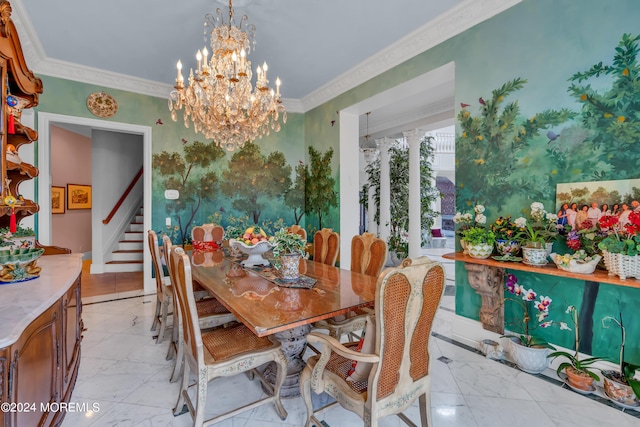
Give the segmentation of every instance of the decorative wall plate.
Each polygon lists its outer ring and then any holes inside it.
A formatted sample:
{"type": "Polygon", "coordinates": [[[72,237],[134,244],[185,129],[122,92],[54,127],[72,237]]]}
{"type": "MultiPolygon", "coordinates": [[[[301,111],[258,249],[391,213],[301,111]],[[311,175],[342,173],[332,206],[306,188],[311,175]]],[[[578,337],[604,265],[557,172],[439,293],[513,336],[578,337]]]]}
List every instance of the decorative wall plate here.
{"type": "Polygon", "coordinates": [[[98,117],[103,118],[107,118],[111,117],[117,113],[118,109],[118,105],[116,100],[110,95],[104,92],[97,92],[91,94],[87,99],[87,106],[89,110],[93,114],[98,117]]]}

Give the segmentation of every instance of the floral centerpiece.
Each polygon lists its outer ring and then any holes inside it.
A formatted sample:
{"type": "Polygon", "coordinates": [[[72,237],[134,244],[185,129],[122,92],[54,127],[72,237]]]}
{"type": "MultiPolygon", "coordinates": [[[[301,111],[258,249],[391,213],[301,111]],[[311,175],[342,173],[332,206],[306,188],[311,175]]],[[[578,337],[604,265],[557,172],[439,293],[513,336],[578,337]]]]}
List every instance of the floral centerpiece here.
{"type": "Polygon", "coordinates": [[[599,223],[600,228],[607,234],[598,244],[598,248],[602,251],[605,265],[610,274],[616,274],[622,279],[629,277],[640,277],[640,240],[640,213],[636,212],[631,212],[628,217],[629,223],[623,225],[619,223],[619,218],[615,216],[604,216],[600,218],[599,223]]]}
{"type": "Polygon", "coordinates": [[[515,256],[520,249],[520,243],[517,241],[516,236],[519,230],[509,215],[505,216],[501,216],[494,221],[490,226],[491,231],[494,233],[496,240],[496,248],[498,252],[501,255],[515,256]]]}
{"type": "Polygon", "coordinates": [[[543,204],[539,202],[532,203],[529,218],[520,217],[515,220],[515,224],[519,230],[516,237],[523,245],[531,247],[544,247],[545,244],[551,242],[557,237],[558,233],[557,224],[558,218],[556,214],[547,212],[544,208],[543,204]]]}
{"type": "MultiPolygon", "coordinates": [[[[558,365],[556,370],[558,377],[564,369],[568,383],[571,387],[586,391],[596,390],[593,387],[593,381],[600,381],[599,377],[594,371],[593,364],[599,361],[606,360],[605,358],[597,357],[592,357],[581,359],[579,353],[580,339],[579,330],[578,311],[574,306],[570,305],[565,312],[571,316],[574,329],[574,338],[575,350],[574,355],[564,351],[555,351],[548,356],[552,359],[563,358],[567,360],[558,365]]],[[[572,330],[565,324],[561,323],[560,330],[572,330]]]]}
{"type": "Polygon", "coordinates": [[[281,275],[283,280],[292,281],[298,280],[299,276],[299,263],[301,258],[306,256],[306,241],[298,233],[289,233],[286,229],[282,228],[274,234],[270,241],[274,246],[272,254],[282,262],[281,275]]]}
{"type": "Polygon", "coordinates": [[[511,355],[519,368],[526,372],[537,374],[545,370],[549,365],[550,360],[546,357],[554,347],[542,339],[532,335],[532,330],[539,326],[543,328],[552,326],[553,322],[544,320],[549,316],[549,308],[552,302],[550,297],[539,295],[531,289],[527,289],[518,283],[518,279],[514,274],[509,274],[505,283],[505,290],[514,296],[505,298],[505,302],[510,301],[514,302],[522,308],[522,316],[517,323],[518,325],[516,333],[504,335],[511,340],[511,355]],[[530,325],[532,312],[536,311],[535,315],[538,325],[532,328],[530,325]]]}
{"type": "Polygon", "coordinates": [[[260,265],[269,265],[269,262],[262,257],[262,254],[272,249],[273,247],[264,229],[258,226],[254,226],[246,229],[239,239],[230,239],[229,244],[231,248],[236,248],[240,251],[248,255],[247,259],[241,262],[244,267],[250,267],[260,265]]]}

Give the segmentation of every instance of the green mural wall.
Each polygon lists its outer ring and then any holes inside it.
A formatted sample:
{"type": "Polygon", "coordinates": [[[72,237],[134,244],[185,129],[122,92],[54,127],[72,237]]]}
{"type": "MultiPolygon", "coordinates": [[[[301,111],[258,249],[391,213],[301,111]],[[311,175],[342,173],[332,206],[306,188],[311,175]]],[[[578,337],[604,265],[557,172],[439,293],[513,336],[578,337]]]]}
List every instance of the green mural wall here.
{"type": "MultiPolygon", "coordinates": [[[[492,92],[517,79],[522,79],[522,86],[495,97],[495,114],[504,114],[504,107],[512,104],[509,120],[492,119],[494,135],[509,133],[508,138],[501,138],[502,150],[505,158],[490,158],[491,150],[480,151],[480,140],[463,137],[462,120],[457,122],[457,161],[466,167],[457,169],[456,180],[461,197],[457,201],[458,210],[467,210],[476,202],[484,203],[489,221],[502,214],[518,215],[534,201],[543,202],[550,210],[557,182],[591,180],[595,172],[613,179],[620,177],[638,177],[636,162],[638,154],[635,121],[638,117],[636,93],[620,98],[622,77],[631,78],[637,87],[637,64],[629,64],[627,75],[603,73],[583,81],[569,79],[577,73],[588,71],[595,64],[612,65],[616,50],[624,34],[639,35],[640,4],[635,0],[615,0],[608,2],[597,0],[526,0],[508,10],[448,40],[303,114],[289,114],[288,121],[281,132],[258,141],[263,154],[282,152],[292,169],[301,161],[308,162],[308,146],[324,152],[333,147],[332,174],[336,179],[335,190],[339,192],[339,121],[336,112],[448,63],[455,62],[455,116],[461,118],[465,110],[471,118],[482,117],[482,101],[494,101],[492,92]],[[485,181],[497,188],[483,187],[467,193],[460,186],[472,176],[493,178],[485,181]],[[515,137],[522,128],[538,133],[526,135],[526,144],[518,145],[515,137]],[[606,101],[607,110],[598,110],[596,101],[606,101]],[[618,163],[617,152],[630,153],[618,163]],[[614,140],[616,149],[606,145],[614,140]],[[577,90],[569,90],[573,82],[577,90]]],[[[165,100],[44,76],[45,91],[36,110],[92,118],[85,105],[86,96],[102,89],[113,95],[120,104],[119,113],[110,120],[153,126],[153,154],[165,152],[184,155],[183,139],[192,144],[202,139],[170,119],[165,100]],[[159,118],[165,124],[155,125],[159,118]]],[[[600,284],[593,315],[594,323],[593,354],[616,357],[617,334],[597,328],[598,321],[609,308],[620,309],[625,317],[630,312],[630,304],[640,298],[640,291],[600,284]]],[[[539,292],[549,292],[555,303],[550,317],[559,316],[565,303],[581,306],[585,284],[571,279],[547,284],[543,276],[533,274],[520,277],[539,292]]],[[[477,320],[480,301],[466,281],[466,273],[461,265],[456,265],[456,313],[477,320]]],[[[157,230],[163,227],[167,207],[161,196],[161,179],[154,174],[153,225],[157,230]]],[[[220,197],[201,206],[200,222],[213,214],[234,213],[230,200],[220,197]]],[[[292,223],[293,214],[276,202],[263,209],[263,216],[292,223]]],[[[339,208],[331,208],[323,220],[323,226],[339,229],[339,208]]],[[[627,321],[629,341],[640,342],[640,325],[627,321]]],[[[227,154],[224,159],[217,160],[208,170],[221,174],[231,156],[227,154]]],[[[570,347],[570,338],[550,330],[550,340],[570,347]]],[[[633,361],[640,363],[640,350],[628,343],[628,353],[633,361]]],[[[302,224],[317,227],[317,219],[304,216],[302,224]]],[[[484,145],[488,138],[483,134],[484,145]]]]}

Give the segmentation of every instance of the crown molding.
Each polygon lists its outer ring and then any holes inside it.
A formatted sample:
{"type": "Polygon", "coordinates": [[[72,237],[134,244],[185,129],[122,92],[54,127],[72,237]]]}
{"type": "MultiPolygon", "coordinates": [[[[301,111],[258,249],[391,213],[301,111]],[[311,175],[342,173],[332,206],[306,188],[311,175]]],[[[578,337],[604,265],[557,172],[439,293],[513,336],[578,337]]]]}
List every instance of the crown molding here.
{"type": "Polygon", "coordinates": [[[303,98],[302,103],[306,112],[367,81],[380,74],[451,38],[517,4],[523,0],[466,0],[454,8],[409,34],[397,42],[382,50],[303,98]]]}
{"type": "MultiPolygon", "coordinates": [[[[357,66],[334,79],[330,82],[301,99],[283,99],[283,104],[289,113],[303,113],[324,103],[454,36],[491,17],[521,2],[523,0],[465,0],[459,5],[366,60],[357,66]]],[[[65,79],[167,99],[173,87],[170,85],[48,58],[45,53],[38,36],[23,6],[23,0],[12,0],[12,18],[20,36],[25,58],[34,73],[65,79]]]]}

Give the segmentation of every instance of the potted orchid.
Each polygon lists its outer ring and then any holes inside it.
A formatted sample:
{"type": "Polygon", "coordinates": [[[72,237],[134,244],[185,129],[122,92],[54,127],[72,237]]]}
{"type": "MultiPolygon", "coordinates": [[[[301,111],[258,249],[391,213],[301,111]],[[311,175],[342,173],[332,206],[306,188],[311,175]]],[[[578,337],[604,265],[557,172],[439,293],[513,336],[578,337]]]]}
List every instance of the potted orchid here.
{"type": "MultiPolygon", "coordinates": [[[[571,316],[574,330],[574,338],[575,350],[574,355],[564,351],[556,351],[547,356],[552,359],[563,358],[567,361],[560,363],[556,370],[558,376],[564,370],[569,385],[574,388],[585,391],[592,391],[596,389],[593,386],[593,381],[600,381],[600,377],[594,372],[596,368],[591,367],[595,362],[606,360],[601,357],[592,357],[581,359],[579,353],[580,339],[579,330],[578,311],[574,306],[570,305],[565,312],[571,316]]],[[[566,323],[560,322],[560,330],[567,330],[571,331],[571,329],[566,323]]]]}
{"type": "Polygon", "coordinates": [[[535,336],[531,333],[534,328],[530,327],[532,312],[536,310],[535,317],[539,326],[544,328],[552,325],[554,323],[545,320],[549,314],[549,308],[552,302],[550,297],[539,295],[532,289],[527,289],[518,283],[518,279],[514,274],[509,274],[505,283],[505,289],[514,297],[506,297],[505,301],[513,301],[522,308],[522,316],[518,323],[520,332],[503,336],[510,339],[511,347],[511,355],[518,367],[523,371],[537,374],[548,368],[550,360],[546,357],[555,348],[544,340],[535,336]]]}

